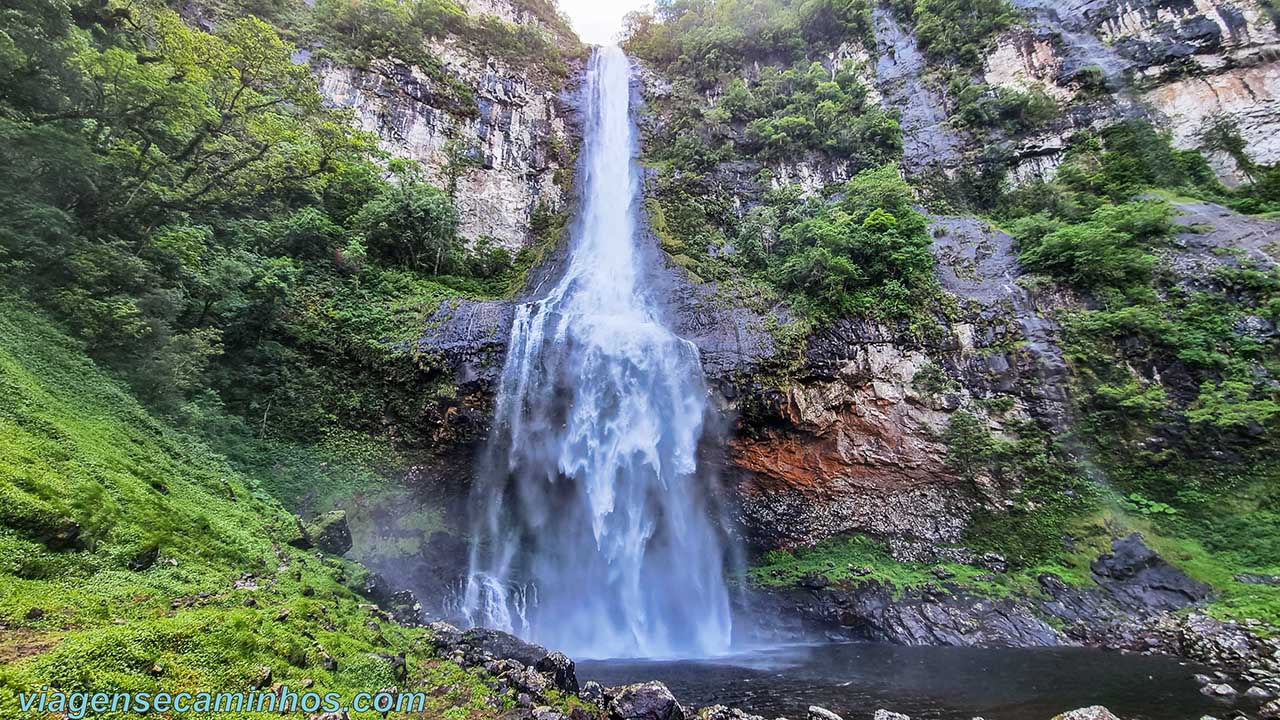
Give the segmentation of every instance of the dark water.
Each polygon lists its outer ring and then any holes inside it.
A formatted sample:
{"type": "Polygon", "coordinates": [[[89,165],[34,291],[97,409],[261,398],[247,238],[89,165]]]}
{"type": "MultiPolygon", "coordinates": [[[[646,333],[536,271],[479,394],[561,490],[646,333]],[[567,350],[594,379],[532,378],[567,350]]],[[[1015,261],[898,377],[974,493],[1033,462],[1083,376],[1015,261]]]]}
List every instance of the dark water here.
{"type": "Polygon", "coordinates": [[[909,647],[875,644],[836,644],[781,648],[707,661],[645,661],[623,660],[585,661],[578,663],[578,677],[607,686],[649,680],[662,680],[684,705],[696,707],[719,703],[769,717],[805,718],[808,705],[818,704],[853,720],[869,717],[877,707],[909,714],[915,720],[969,720],[979,715],[987,720],[1046,720],[1064,711],[1100,703],[1127,720],[1196,720],[1205,714],[1221,716],[1233,705],[1201,695],[1192,675],[1205,669],[1176,659],[1082,649],[996,649],[909,647]]]}

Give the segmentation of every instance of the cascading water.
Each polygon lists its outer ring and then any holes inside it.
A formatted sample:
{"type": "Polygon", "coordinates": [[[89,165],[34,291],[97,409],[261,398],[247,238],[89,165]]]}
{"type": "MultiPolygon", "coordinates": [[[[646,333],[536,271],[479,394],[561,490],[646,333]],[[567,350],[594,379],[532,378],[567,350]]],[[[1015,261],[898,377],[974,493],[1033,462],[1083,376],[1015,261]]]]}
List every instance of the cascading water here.
{"type": "Polygon", "coordinates": [[[660,657],[712,655],[728,650],[731,625],[722,536],[715,525],[706,477],[698,472],[697,453],[707,411],[707,393],[696,346],[675,336],[663,323],[641,284],[634,206],[639,187],[634,161],[635,133],[630,111],[630,62],[617,47],[594,52],[587,77],[581,211],[563,277],[543,298],[518,306],[499,390],[486,476],[479,479],[469,573],[462,608],[470,623],[507,630],[578,657],[660,657]]]}

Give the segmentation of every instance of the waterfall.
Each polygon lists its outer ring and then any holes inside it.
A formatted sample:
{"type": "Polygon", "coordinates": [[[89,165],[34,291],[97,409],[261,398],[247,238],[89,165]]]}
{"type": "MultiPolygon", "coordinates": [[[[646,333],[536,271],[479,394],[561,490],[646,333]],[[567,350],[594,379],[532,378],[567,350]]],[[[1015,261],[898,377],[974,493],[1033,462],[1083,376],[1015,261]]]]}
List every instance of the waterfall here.
{"type": "Polygon", "coordinates": [[[731,627],[722,536],[715,522],[707,476],[699,472],[697,452],[709,407],[697,348],[667,328],[641,280],[635,209],[639,188],[634,124],[630,114],[630,62],[618,47],[594,51],[586,78],[580,212],[563,276],[544,296],[517,307],[499,390],[487,460],[476,486],[469,575],[461,602],[471,624],[500,628],[579,657],[654,657],[703,656],[727,651],[731,627]]]}

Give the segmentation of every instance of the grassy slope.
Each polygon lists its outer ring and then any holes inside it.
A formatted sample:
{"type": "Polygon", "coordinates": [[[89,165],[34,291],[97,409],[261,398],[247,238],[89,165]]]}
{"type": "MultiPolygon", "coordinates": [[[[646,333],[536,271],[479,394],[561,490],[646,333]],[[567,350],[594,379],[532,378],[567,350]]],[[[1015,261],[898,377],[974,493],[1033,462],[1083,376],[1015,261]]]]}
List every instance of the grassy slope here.
{"type": "Polygon", "coordinates": [[[80,348],[34,311],[11,302],[0,302],[0,716],[15,717],[15,692],[53,682],[65,690],[245,690],[261,665],[272,667],[276,681],[294,685],[309,677],[322,689],[350,693],[396,685],[389,665],[369,653],[407,653],[411,677],[443,690],[430,717],[482,717],[491,714],[488,691],[477,678],[426,654],[423,631],[403,629],[371,618],[352,589],[363,570],[351,562],[296,550],[284,544],[294,530],[293,518],[277,502],[203,446],[152,418],[120,386],[88,361],[80,348]],[[81,526],[79,548],[56,550],[40,540],[68,519],[81,526]],[[159,560],[146,571],[129,570],[130,561],[151,547],[159,547],[159,560]],[[257,577],[258,589],[234,589],[233,582],[249,571],[257,577]],[[338,660],[334,673],[321,668],[326,654],[338,660]],[[43,618],[29,620],[32,607],[45,611],[43,618]]]}

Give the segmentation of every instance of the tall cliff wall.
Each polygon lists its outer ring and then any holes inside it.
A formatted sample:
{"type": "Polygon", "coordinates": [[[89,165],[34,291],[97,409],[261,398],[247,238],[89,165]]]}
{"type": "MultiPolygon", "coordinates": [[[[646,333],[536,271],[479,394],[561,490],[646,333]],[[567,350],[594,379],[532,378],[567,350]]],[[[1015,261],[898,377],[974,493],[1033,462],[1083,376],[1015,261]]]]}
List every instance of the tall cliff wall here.
{"type": "Polygon", "coordinates": [[[1023,90],[1039,85],[1076,110],[1051,132],[1025,140],[1018,149],[1024,166],[1019,174],[1038,173],[1053,168],[1065,139],[1084,127],[1095,127],[1127,115],[1145,114],[1170,132],[1179,148],[1205,149],[1220,179],[1234,186],[1244,174],[1230,155],[1206,145],[1205,132],[1220,119],[1235,127],[1246,142],[1245,151],[1254,162],[1270,164],[1280,160],[1280,36],[1277,14],[1261,0],[1213,2],[1206,0],[1073,0],[1067,3],[1021,0],[1016,3],[1027,15],[1029,24],[1001,35],[984,61],[984,80],[993,85],[1023,90]],[[1102,74],[1108,86],[1101,95],[1084,80],[1089,73],[1102,74]]]}
{"type": "MultiPolygon", "coordinates": [[[[567,204],[578,137],[570,94],[576,89],[582,68],[582,50],[574,42],[561,38],[562,51],[570,58],[567,78],[512,64],[457,39],[447,37],[433,42],[428,50],[440,60],[444,72],[474,92],[475,107],[456,108],[444,100],[439,81],[420,68],[389,58],[373,60],[368,68],[345,67],[326,61],[317,63],[322,93],[331,104],[353,110],[358,126],[377,135],[383,149],[393,157],[417,161],[429,181],[452,192],[461,217],[461,233],[472,243],[484,237],[514,252],[531,241],[531,222],[536,212],[560,212],[567,204]]],[[[529,10],[511,0],[470,0],[463,4],[473,16],[490,15],[518,25],[533,24],[552,36],[555,31],[529,10]]]]}

